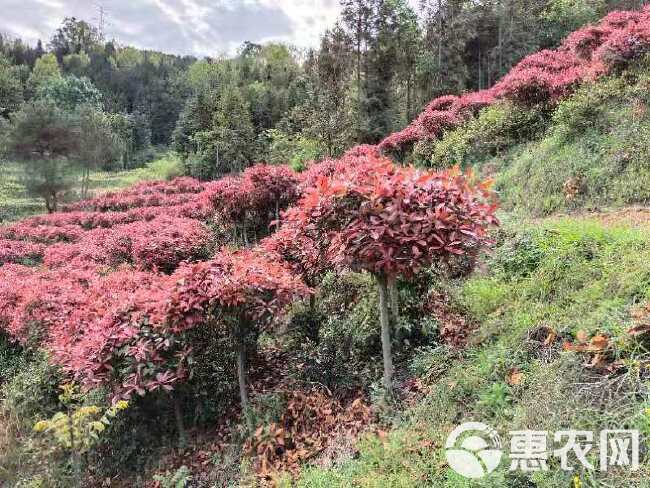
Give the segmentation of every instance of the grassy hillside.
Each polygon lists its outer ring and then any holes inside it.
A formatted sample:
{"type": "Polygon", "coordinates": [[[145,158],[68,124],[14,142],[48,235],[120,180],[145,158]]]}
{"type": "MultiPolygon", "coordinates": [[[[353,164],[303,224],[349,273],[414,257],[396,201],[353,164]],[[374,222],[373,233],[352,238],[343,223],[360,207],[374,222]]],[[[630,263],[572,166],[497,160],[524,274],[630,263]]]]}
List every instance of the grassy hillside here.
{"type": "MultiPolygon", "coordinates": [[[[387,434],[366,436],[360,443],[358,458],[341,461],[335,468],[312,468],[302,474],[298,487],[531,487],[606,486],[647,487],[650,467],[642,462],[640,470],[612,469],[605,473],[578,469],[573,473],[561,470],[557,459],[549,460],[549,471],[535,473],[509,472],[510,459],[503,459],[498,470],[475,482],[453,472],[444,457],[444,442],[453,428],[465,421],[482,421],[497,429],[507,446],[509,430],[548,430],[550,445],[554,431],[571,429],[598,432],[607,428],[639,429],[642,437],[650,433],[650,398],[647,386],[648,344],[645,337],[632,337],[627,331],[637,323],[639,311],[650,298],[650,211],[643,208],[650,200],[650,90],[650,66],[646,61],[629,72],[587,85],[555,107],[542,106],[522,107],[505,102],[483,110],[477,118],[448,133],[436,143],[419,143],[415,155],[423,166],[446,167],[459,163],[495,180],[504,207],[504,225],[496,236],[496,247],[472,276],[445,284],[432,282],[432,290],[442,289],[470,323],[479,324],[463,350],[432,344],[405,358],[405,364],[422,386],[420,396],[386,421],[387,434]],[[576,351],[602,339],[604,346],[590,353],[576,351]],[[570,213],[562,217],[546,216],[570,213]]],[[[596,450],[587,459],[597,464],[596,450]]]]}
{"type": "MultiPolygon", "coordinates": [[[[394,488],[511,488],[649,487],[650,463],[646,449],[642,449],[640,470],[619,468],[562,470],[557,458],[549,458],[547,472],[510,471],[507,455],[494,472],[475,482],[452,471],[445,457],[445,439],[458,424],[479,420],[498,430],[508,453],[511,430],[548,430],[551,451],[555,432],[572,429],[593,432],[596,438],[603,429],[638,429],[645,440],[650,433],[650,207],[650,113],[650,63],[645,62],[626,72],[586,85],[557,105],[524,106],[502,101],[481,111],[478,117],[445,134],[442,140],[419,144],[414,155],[421,166],[440,168],[459,163],[495,180],[502,203],[502,226],[494,232],[494,246],[474,263],[467,259],[434,265],[398,287],[400,316],[393,328],[397,392],[388,399],[380,388],[381,360],[376,285],[370,273],[330,272],[318,285],[315,299],[295,302],[278,333],[261,332],[251,368],[251,412],[240,418],[233,364],[227,341],[202,330],[192,379],[178,388],[174,403],[166,393],[133,399],[126,412],[117,417],[96,450],[86,454],[90,487],[112,480],[110,486],[266,486],[394,488]],[[629,333],[641,324],[640,334],[629,333]]],[[[57,387],[64,379],[60,370],[48,364],[43,354],[4,343],[0,345],[0,417],[7,427],[0,437],[0,477],[17,486],[68,486],[71,470],[65,455],[42,464],[45,441],[32,431],[36,422],[60,410],[57,387]]],[[[144,169],[92,178],[95,191],[122,187],[141,179],[164,177],[177,167],[174,159],[164,159],[144,169]]],[[[13,165],[13,176],[4,180],[5,207],[27,212],[32,203],[23,198],[13,165]]],[[[97,390],[82,400],[86,406],[101,402],[105,392],[97,390]]],[[[596,448],[586,458],[598,465],[596,448]]]]}
{"type": "MultiPolygon", "coordinates": [[[[41,199],[32,197],[26,194],[24,187],[21,182],[21,169],[19,163],[7,162],[0,162],[0,223],[17,220],[30,215],[45,212],[44,204],[41,199]]],[[[123,171],[98,171],[91,174],[90,181],[90,191],[94,193],[115,190],[133,185],[138,181],[162,179],[180,175],[183,171],[179,161],[175,156],[167,155],[152,162],[141,168],[123,171]]]]}
{"type": "Polygon", "coordinates": [[[553,107],[544,106],[518,107],[505,102],[483,110],[477,118],[450,132],[434,144],[421,144],[416,154],[424,164],[442,168],[462,161],[463,166],[473,166],[485,175],[494,177],[505,209],[525,214],[546,215],[556,212],[584,209],[598,209],[636,204],[645,205],[650,199],[650,115],[649,109],[650,100],[650,65],[647,60],[625,73],[585,85],[572,96],[553,107]]]}
{"type": "MultiPolygon", "coordinates": [[[[559,470],[558,463],[550,460],[549,472],[526,475],[508,472],[509,460],[502,461],[500,469],[476,483],[454,473],[446,464],[443,447],[446,436],[458,424],[468,420],[483,421],[503,433],[524,429],[556,431],[569,428],[598,431],[607,427],[636,428],[647,434],[650,428],[645,363],[648,359],[647,350],[625,333],[631,325],[630,310],[650,297],[649,220],[636,229],[629,224],[607,224],[596,220],[563,218],[523,224],[508,223],[500,233],[498,245],[482,271],[467,280],[454,283],[448,291],[467,314],[480,324],[466,349],[460,351],[443,347],[425,348],[410,359],[411,371],[422,381],[424,394],[395,421],[387,437],[370,436],[361,443],[359,458],[331,470],[313,469],[303,475],[298,486],[429,487],[569,487],[574,475],[559,470]],[[587,354],[563,351],[563,342],[575,342],[584,335],[590,338],[598,333],[610,337],[605,364],[586,368],[587,354]],[[616,359],[625,364],[615,377],[603,372],[616,359]]],[[[638,472],[579,473],[584,486],[646,486],[647,466],[638,472]]]]}

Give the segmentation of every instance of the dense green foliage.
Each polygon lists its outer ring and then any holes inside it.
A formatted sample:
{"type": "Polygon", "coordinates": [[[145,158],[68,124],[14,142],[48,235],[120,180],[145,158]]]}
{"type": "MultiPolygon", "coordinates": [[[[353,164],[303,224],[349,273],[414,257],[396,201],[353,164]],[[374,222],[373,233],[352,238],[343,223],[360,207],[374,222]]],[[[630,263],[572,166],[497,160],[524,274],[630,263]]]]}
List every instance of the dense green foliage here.
{"type": "MultiPolygon", "coordinates": [[[[479,481],[471,481],[456,474],[446,465],[441,445],[459,418],[486,422],[504,432],[517,429],[558,430],[567,427],[589,430],[599,429],[606,425],[626,425],[646,433],[650,419],[645,411],[647,396],[642,375],[633,367],[620,378],[620,387],[609,386],[603,377],[585,368],[574,352],[561,352],[561,340],[572,340],[580,329],[591,335],[600,332],[616,337],[616,355],[630,365],[647,357],[646,352],[623,334],[630,323],[629,308],[650,295],[650,269],[648,265],[648,231],[626,228],[609,228],[595,221],[566,219],[548,221],[542,225],[521,225],[514,222],[499,235],[499,242],[487,267],[481,274],[448,285],[455,302],[481,324],[469,348],[461,352],[442,348],[423,348],[410,359],[413,370],[429,388],[418,404],[407,410],[387,438],[371,436],[361,442],[359,457],[331,470],[314,468],[303,475],[298,484],[305,487],[356,486],[489,487],[534,486],[547,488],[569,486],[573,475],[550,466],[549,472],[526,474],[508,472],[509,461],[503,461],[500,469],[479,481]],[[523,373],[523,381],[517,385],[507,384],[508,373],[514,368],[523,373]],[[548,347],[542,344],[551,328],[562,339],[548,347]]],[[[578,473],[585,483],[606,483],[613,486],[639,486],[639,473],[623,471],[578,473]]]]}

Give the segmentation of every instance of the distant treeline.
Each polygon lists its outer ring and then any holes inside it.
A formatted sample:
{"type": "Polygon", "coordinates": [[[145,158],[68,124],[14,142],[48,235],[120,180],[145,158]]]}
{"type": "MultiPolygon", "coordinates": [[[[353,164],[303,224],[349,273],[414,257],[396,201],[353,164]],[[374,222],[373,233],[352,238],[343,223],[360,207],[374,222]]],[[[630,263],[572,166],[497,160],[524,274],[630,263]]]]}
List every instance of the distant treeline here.
{"type": "Polygon", "coordinates": [[[0,36],[0,112],[6,120],[26,103],[41,99],[53,100],[67,110],[90,102],[112,117],[112,126],[121,136],[121,166],[137,164],[151,145],[172,145],[184,158],[188,174],[206,179],[247,167],[255,161],[289,162],[298,167],[306,160],[338,155],[353,143],[375,143],[384,136],[404,127],[433,97],[489,87],[526,54],[557,45],[566,34],[616,8],[636,8],[643,1],[581,0],[422,0],[418,13],[404,0],[343,0],[339,21],[325,33],[318,49],[303,51],[281,44],[259,45],[245,41],[235,56],[199,59],[122,46],[117,42],[104,40],[90,23],[67,17],[45,46],[40,41],[33,48],[20,40],[0,36]]]}

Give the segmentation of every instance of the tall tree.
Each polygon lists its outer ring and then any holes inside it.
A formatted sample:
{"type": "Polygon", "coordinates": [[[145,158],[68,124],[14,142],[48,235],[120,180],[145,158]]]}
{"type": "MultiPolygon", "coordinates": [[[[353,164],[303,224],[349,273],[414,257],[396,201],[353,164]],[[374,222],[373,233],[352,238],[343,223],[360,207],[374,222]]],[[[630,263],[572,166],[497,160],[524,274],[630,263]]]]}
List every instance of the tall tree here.
{"type": "Polygon", "coordinates": [[[27,81],[27,88],[30,95],[32,96],[37,93],[40,87],[51,80],[56,79],[61,77],[61,71],[56,56],[53,54],[46,54],[36,61],[34,68],[27,81]]]}
{"type": "Polygon", "coordinates": [[[23,100],[23,87],[21,81],[19,72],[17,68],[12,66],[8,59],[0,54],[0,117],[8,117],[10,114],[18,109],[23,100]]]}
{"type": "Polygon", "coordinates": [[[363,121],[361,108],[364,92],[362,85],[363,74],[365,70],[364,62],[369,38],[373,13],[373,0],[343,0],[341,4],[343,8],[341,18],[352,41],[354,47],[355,65],[354,74],[356,82],[355,87],[356,109],[356,134],[357,142],[361,143],[364,137],[363,130],[363,121]]]}
{"type": "Polygon", "coordinates": [[[195,139],[201,166],[208,169],[203,171],[202,176],[214,177],[236,171],[241,171],[252,163],[255,152],[256,137],[250,114],[249,106],[236,86],[230,86],[222,93],[209,130],[197,133],[195,139]]]}
{"type": "Polygon", "coordinates": [[[86,198],[88,193],[91,171],[101,168],[110,168],[112,163],[117,160],[125,143],[113,129],[111,125],[111,121],[108,116],[91,105],[84,105],[79,111],[81,134],[78,153],[76,157],[82,170],[81,194],[82,198],[86,198]]]}
{"type": "Polygon", "coordinates": [[[24,174],[24,182],[27,192],[32,195],[43,198],[48,212],[56,212],[62,193],[72,187],[74,180],[74,164],[79,153],[81,130],[78,117],[62,110],[50,101],[37,101],[28,104],[12,116],[6,142],[6,150],[8,157],[21,163],[24,174]]]}
{"type": "Polygon", "coordinates": [[[67,17],[50,40],[50,47],[60,61],[63,61],[64,56],[72,54],[88,53],[99,44],[100,41],[97,29],[85,21],[76,19],[75,17],[67,17]]]}
{"type": "Polygon", "coordinates": [[[36,97],[42,99],[48,99],[61,108],[68,111],[73,111],[83,105],[88,105],[100,110],[103,106],[103,96],[88,78],[80,78],[71,75],[63,77],[52,77],[41,83],[36,92],[36,97]]]}

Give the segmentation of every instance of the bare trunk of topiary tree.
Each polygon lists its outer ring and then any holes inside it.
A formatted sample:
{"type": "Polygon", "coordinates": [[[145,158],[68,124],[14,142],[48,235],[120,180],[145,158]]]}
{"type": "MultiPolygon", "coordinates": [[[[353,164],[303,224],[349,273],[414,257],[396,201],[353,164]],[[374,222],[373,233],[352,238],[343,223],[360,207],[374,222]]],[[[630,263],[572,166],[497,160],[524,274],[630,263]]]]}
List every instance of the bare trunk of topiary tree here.
{"type": "Polygon", "coordinates": [[[381,336],[383,360],[384,371],[383,380],[384,387],[387,393],[392,393],[392,383],[393,369],[391,343],[390,324],[388,306],[389,297],[388,286],[388,281],[385,275],[376,275],[379,289],[379,305],[381,329],[381,336]]]}
{"type": "Polygon", "coordinates": [[[398,328],[400,316],[399,313],[399,297],[397,285],[397,281],[394,277],[388,278],[388,288],[390,299],[390,310],[392,318],[393,326],[396,330],[398,328]]]}
{"type": "Polygon", "coordinates": [[[247,423],[249,422],[249,418],[248,414],[249,406],[248,388],[247,379],[247,372],[246,349],[245,335],[240,324],[240,328],[237,334],[237,371],[240,394],[240,398],[242,414],[246,419],[247,423]]]}
{"type": "Polygon", "coordinates": [[[187,438],[185,429],[184,424],[182,408],[177,393],[171,393],[174,412],[175,420],[179,438],[179,448],[184,449],[187,444],[187,438]]]}

